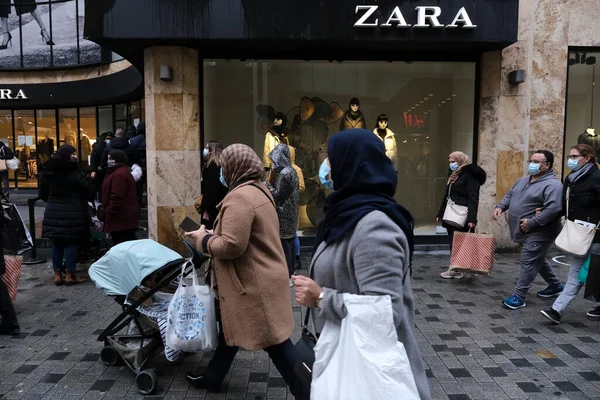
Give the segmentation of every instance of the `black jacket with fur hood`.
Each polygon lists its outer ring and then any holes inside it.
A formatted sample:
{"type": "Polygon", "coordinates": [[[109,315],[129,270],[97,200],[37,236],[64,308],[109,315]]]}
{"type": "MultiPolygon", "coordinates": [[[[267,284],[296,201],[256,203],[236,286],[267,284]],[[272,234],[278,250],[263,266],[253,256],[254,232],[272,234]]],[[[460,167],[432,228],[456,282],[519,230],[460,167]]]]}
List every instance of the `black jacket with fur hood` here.
{"type": "MultiPolygon", "coordinates": [[[[486,182],[486,173],[483,169],[476,165],[471,164],[462,168],[458,178],[451,186],[450,198],[458,205],[464,206],[468,207],[467,223],[472,223],[477,224],[477,219],[480,187],[486,182]]],[[[437,216],[441,221],[447,204],[448,192],[450,185],[447,185],[445,193],[437,216]]]]}

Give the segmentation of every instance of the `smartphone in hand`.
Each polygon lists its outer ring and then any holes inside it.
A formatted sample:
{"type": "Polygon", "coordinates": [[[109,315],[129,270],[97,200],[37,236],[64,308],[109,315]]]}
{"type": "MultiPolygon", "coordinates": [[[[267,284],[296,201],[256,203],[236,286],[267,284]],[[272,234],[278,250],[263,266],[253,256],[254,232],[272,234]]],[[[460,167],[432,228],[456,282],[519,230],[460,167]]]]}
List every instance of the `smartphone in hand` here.
{"type": "Polygon", "coordinates": [[[181,229],[185,232],[191,232],[200,229],[200,225],[199,225],[189,217],[186,217],[181,223],[179,227],[181,229]]]}

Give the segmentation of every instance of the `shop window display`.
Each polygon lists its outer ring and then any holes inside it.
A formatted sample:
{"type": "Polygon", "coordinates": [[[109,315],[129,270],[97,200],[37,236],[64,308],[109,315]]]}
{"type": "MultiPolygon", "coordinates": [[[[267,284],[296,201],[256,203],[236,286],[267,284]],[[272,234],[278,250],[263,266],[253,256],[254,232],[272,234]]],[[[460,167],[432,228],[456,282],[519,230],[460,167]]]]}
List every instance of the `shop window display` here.
{"type": "MultiPolygon", "coordinates": [[[[600,158],[600,131],[596,128],[600,121],[600,91],[596,82],[600,77],[598,60],[600,60],[600,51],[578,51],[570,53],[568,75],[567,110],[565,145],[566,150],[576,144],[590,144],[596,151],[600,158]]],[[[565,175],[570,171],[567,167],[567,158],[565,157],[564,164],[565,175]]]]}
{"type": "Polygon", "coordinates": [[[15,151],[15,155],[21,162],[20,167],[16,172],[16,176],[20,187],[36,187],[38,172],[36,157],[37,157],[36,149],[37,145],[35,140],[36,136],[35,114],[33,110],[20,110],[14,112],[15,124],[14,123],[16,140],[15,151]]]}
{"type": "Polygon", "coordinates": [[[329,191],[319,181],[319,167],[326,157],[328,138],[344,129],[363,128],[383,141],[388,155],[398,171],[399,187],[395,198],[416,216],[417,234],[436,234],[435,214],[443,195],[448,173],[447,158],[451,151],[460,150],[472,156],[473,140],[475,63],[422,62],[406,63],[360,62],[240,61],[213,60],[204,62],[204,141],[217,140],[224,144],[243,143],[252,147],[263,160],[266,172],[270,173],[269,151],[280,143],[287,143],[295,149],[295,162],[302,170],[306,190],[301,194],[299,228],[306,235],[314,234],[315,227],[324,217],[323,207],[329,191]]]}

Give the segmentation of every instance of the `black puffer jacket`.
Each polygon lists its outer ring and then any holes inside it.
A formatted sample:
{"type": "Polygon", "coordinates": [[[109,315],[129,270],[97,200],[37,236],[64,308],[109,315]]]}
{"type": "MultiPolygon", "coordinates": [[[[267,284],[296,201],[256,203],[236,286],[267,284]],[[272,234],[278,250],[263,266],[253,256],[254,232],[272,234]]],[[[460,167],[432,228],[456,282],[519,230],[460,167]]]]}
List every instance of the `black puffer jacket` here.
{"type": "Polygon", "coordinates": [[[280,226],[280,239],[288,239],[292,238],[296,235],[298,220],[299,190],[299,183],[298,176],[295,170],[291,165],[291,155],[289,147],[284,144],[278,144],[269,156],[273,162],[273,171],[279,173],[273,186],[267,185],[277,205],[277,210],[280,226]]]}
{"type": "Polygon", "coordinates": [[[60,159],[52,156],[42,171],[39,192],[40,198],[47,203],[44,215],[42,236],[49,239],[78,240],[84,239],[89,236],[90,217],[88,211],[87,201],[93,200],[94,193],[92,181],[84,176],[77,163],[60,159]]]}
{"type": "MultiPolygon", "coordinates": [[[[451,186],[450,198],[458,205],[464,206],[468,207],[467,223],[472,223],[477,224],[477,219],[479,200],[479,194],[480,188],[485,182],[487,177],[485,171],[481,168],[475,165],[470,164],[462,168],[458,178],[451,186]]],[[[447,203],[448,193],[450,186],[448,184],[437,217],[441,220],[443,217],[447,203]]]]}
{"type": "MultiPolygon", "coordinates": [[[[568,217],[570,221],[580,220],[597,224],[600,222],[600,170],[593,168],[573,184],[568,178],[565,181],[563,189],[563,215],[566,215],[567,206],[566,199],[567,189],[570,188],[569,210],[568,217]]],[[[600,231],[597,231],[594,239],[594,243],[600,243],[600,231]]]]}

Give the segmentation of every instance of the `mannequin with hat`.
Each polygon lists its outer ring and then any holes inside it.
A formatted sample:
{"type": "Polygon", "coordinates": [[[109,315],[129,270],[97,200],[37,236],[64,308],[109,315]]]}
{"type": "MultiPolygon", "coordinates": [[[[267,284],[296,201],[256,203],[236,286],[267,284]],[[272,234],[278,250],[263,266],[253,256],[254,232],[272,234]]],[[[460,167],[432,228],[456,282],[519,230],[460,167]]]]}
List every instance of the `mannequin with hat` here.
{"type": "Polygon", "coordinates": [[[367,129],[366,121],[364,115],[360,110],[360,102],[358,98],[351,98],[349,105],[349,109],[345,113],[340,123],[340,131],[351,129],[367,129]]]}
{"type": "Polygon", "coordinates": [[[286,124],[287,120],[286,115],[278,111],[274,116],[274,123],[265,136],[263,159],[263,163],[267,171],[272,167],[272,160],[268,157],[278,144],[282,143],[290,145],[287,136],[286,124]]]}
{"type": "Polygon", "coordinates": [[[395,135],[393,131],[388,128],[388,116],[385,114],[381,114],[377,117],[377,121],[375,129],[373,131],[384,143],[386,151],[386,155],[390,158],[393,163],[396,170],[397,170],[397,145],[395,135]]]}

